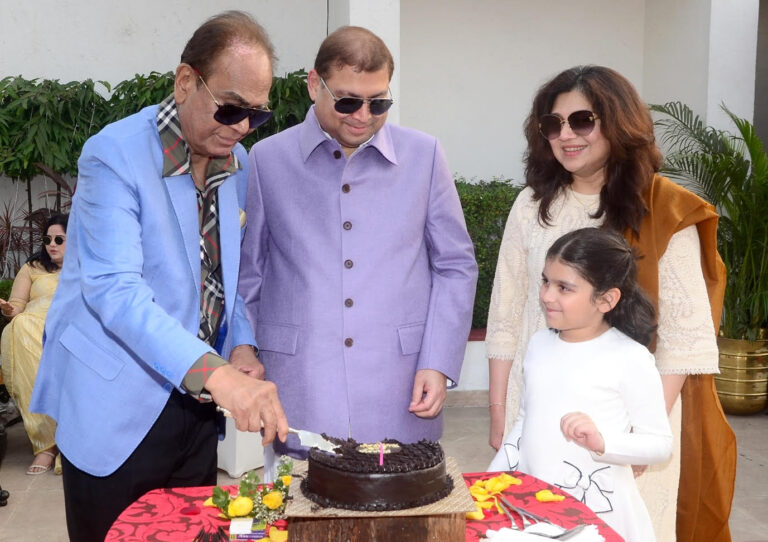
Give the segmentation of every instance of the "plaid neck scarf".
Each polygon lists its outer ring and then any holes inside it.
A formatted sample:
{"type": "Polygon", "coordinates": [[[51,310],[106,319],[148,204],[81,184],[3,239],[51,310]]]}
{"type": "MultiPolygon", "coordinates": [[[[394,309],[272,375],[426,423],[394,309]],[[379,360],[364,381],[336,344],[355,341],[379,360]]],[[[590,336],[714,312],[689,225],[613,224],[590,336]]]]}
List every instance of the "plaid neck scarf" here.
{"type": "MultiPolygon", "coordinates": [[[[241,167],[235,154],[231,152],[227,157],[211,157],[207,166],[205,182],[202,190],[197,189],[197,199],[200,224],[201,294],[199,338],[212,346],[216,344],[219,328],[224,307],[224,291],[221,268],[217,195],[217,189],[227,177],[241,167]]],[[[191,174],[191,158],[188,146],[183,138],[175,101],[172,94],[158,106],[157,124],[164,152],[163,177],[191,174]]]]}

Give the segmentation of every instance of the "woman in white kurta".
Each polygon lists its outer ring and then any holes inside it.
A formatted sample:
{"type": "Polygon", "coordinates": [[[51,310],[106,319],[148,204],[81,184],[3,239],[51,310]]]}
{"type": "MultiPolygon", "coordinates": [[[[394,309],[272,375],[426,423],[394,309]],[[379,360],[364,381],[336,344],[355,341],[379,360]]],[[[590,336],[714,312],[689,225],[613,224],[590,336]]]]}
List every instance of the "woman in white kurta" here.
{"type": "MultiPolygon", "coordinates": [[[[563,72],[540,89],[525,128],[529,144],[527,156],[527,186],[518,197],[510,213],[500,251],[489,314],[486,343],[490,366],[491,445],[496,449],[516,417],[522,384],[522,363],[512,363],[522,359],[531,335],[546,325],[536,293],[546,250],[561,234],[585,226],[604,227],[619,231],[638,231],[649,205],[643,199],[653,185],[671,182],[654,174],[661,166],[661,156],[653,141],[653,127],[650,115],[628,80],[608,69],[588,65],[563,72]],[[551,140],[538,130],[542,113],[559,116],[560,128],[551,140]],[[573,127],[567,119],[581,111],[593,112],[592,130],[586,134],[584,124],[573,127]],[[548,203],[544,214],[547,220],[542,220],[543,203],[548,203]]],[[[674,542],[680,461],[681,388],[688,374],[717,373],[717,350],[708,296],[700,262],[702,251],[696,225],[691,225],[674,233],[658,263],[658,327],[655,353],[675,442],[672,459],[663,464],[651,467],[638,478],[659,541],[674,542]]]]}

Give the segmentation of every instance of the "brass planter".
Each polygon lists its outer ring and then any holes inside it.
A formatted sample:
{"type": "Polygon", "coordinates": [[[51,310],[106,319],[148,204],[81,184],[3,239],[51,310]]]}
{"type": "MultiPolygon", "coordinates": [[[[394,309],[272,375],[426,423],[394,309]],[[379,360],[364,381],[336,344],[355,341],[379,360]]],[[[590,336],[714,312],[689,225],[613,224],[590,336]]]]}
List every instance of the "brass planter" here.
{"type": "Polygon", "coordinates": [[[719,359],[720,374],[714,376],[715,383],[720,401],[725,412],[731,414],[746,415],[760,412],[768,406],[768,340],[750,341],[718,337],[719,359]]]}

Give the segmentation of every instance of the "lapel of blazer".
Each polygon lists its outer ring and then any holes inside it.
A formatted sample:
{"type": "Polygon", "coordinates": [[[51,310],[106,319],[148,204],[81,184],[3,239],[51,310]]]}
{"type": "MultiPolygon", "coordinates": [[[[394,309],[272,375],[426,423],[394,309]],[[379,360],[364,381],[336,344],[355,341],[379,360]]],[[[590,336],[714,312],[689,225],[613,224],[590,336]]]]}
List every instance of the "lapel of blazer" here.
{"type": "Polygon", "coordinates": [[[240,244],[240,231],[239,208],[236,189],[237,183],[235,178],[237,174],[233,174],[218,187],[218,199],[220,234],[221,257],[222,273],[225,297],[225,312],[227,316],[227,321],[231,323],[232,311],[235,305],[235,297],[237,289],[237,283],[239,266],[240,244]]]}
{"type": "Polygon", "coordinates": [[[201,270],[199,227],[199,221],[196,195],[193,181],[189,175],[181,175],[177,176],[164,178],[172,205],[178,222],[193,280],[196,285],[195,291],[200,295],[201,270]]]}

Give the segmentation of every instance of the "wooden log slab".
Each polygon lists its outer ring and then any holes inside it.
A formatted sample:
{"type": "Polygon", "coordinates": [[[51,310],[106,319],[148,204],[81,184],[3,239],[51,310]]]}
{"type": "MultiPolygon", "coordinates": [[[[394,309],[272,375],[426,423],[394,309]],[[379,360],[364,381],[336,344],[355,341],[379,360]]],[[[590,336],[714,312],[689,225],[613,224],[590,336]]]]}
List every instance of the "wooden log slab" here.
{"type": "Polygon", "coordinates": [[[288,529],[290,542],[363,542],[374,541],[387,542],[400,540],[411,542],[465,542],[465,513],[454,513],[428,516],[387,516],[365,517],[296,517],[288,519],[288,529]]]}

